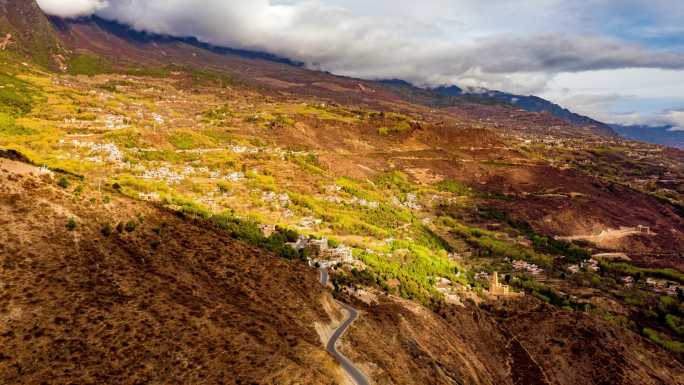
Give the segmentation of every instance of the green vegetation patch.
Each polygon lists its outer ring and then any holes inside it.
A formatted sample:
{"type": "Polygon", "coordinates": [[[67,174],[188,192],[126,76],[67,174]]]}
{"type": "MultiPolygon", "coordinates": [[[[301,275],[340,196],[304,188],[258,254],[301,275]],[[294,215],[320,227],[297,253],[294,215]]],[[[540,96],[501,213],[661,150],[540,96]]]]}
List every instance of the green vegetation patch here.
{"type": "Polygon", "coordinates": [[[589,153],[599,156],[606,155],[620,154],[620,153],[624,152],[624,148],[611,146],[600,146],[589,150],[589,153]]]}
{"type": "Polygon", "coordinates": [[[359,216],[364,222],[371,223],[382,228],[391,229],[393,230],[398,228],[407,223],[411,223],[412,217],[409,212],[389,206],[381,203],[377,208],[373,209],[371,208],[359,210],[358,211],[359,216]]]}
{"type": "Polygon", "coordinates": [[[157,78],[164,78],[169,76],[171,72],[168,68],[156,67],[148,67],[129,67],[121,72],[127,75],[134,76],[157,78]]]}
{"type": "Polygon", "coordinates": [[[391,256],[382,255],[364,252],[360,253],[359,257],[370,269],[375,282],[387,291],[396,290],[388,286],[389,281],[395,279],[399,281],[398,294],[404,298],[417,301],[431,308],[438,303],[442,296],[435,288],[435,277],[444,277],[456,282],[466,283],[464,275],[458,274],[460,269],[446,258],[446,252],[436,253],[428,248],[409,241],[394,241],[390,246],[389,252],[391,256]]]}
{"type": "Polygon", "coordinates": [[[684,336],[684,318],[671,314],[667,314],[666,317],[666,323],[671,330],[677,334],[681,336],[684,336]]]}
{"type": "Polygon", "coordinates": [[[159,181],[143,180],[130,175],[125,174],[118,176],[112,180],[112,185],[118,185],[119,189],[123,189],[123,192],[127,194],[132,195],[137,198],[137,193],[155,192],[163,194],[170,194],[170,189],[165,182],[159,181]]]}
{"type": "Polygon", "coordinates": [[[425,225],[421,224],[414,224],[418,227],[419,231],[418,235],[415,241],[417,244],[432,249],[440,250],[444,250],[452,253],[453,249],[448,242],[425,225]]]}
{"type": "Polygon", "coordinates": [[[666,336],[652,329],[648,328],[644,328],[643,333],[653,342],[669,351],[676,353],[684,353],[684,343],[677,341],[672,340],[666,336]]]}
{"type": "Polygon", "coordinates": [[[4,113],[12,115],[24,115],[29,113],[33,107],[34,103],[33,98],[36,93],[35,89],[28,83],[15,77],[6,74],[0,73],[0,113],[4,113]]]}
{"type": "Polygon", "coordinates": [[[552,266],[553,262],[553,258],[544,254],[538,253],[528,248],[505,240],[497,239],[496,234],[486,230],[468,227],[460,224],[455,224],[452,231],[478,250],[481,256],[489,256],[501,258],[508,258],[527,261],[546,267],[552,266]]]}
{"type": "Polygon", "coordinates": [[[523,289],[539,299],[555,306],[571,310],[586,310],[586,304],[580,304],[573,301],[566,295],[561,294],[553,288],[536,281],[528,277],[515,277],[505,276],[504,281],[515,287],[523,289]]]}
{"type": "Polygon", "coordinates": [[[147,146],[147,142],[145,141],[143,136],[138,130],[131,128],[127,128],[119,130],[107,132],[104,136],[104,139],[109,142],[112,142],[118,146],[125,148],[142,148],[147,146]]]}
{"type": "Polygon", "coordinates": [[[165,68],[170,72],[183,72],[187,77],[178,83],[181,87],[221,87],[221,88],[226,87],[234,83],[234,80],[232,76],[224,72],[202,69],[190,66],[182,66],[172,65],[165,68]]]}
{"type": "Polygon", "coordinates": [[[76,229],[77,225],[77,223],[75,219],[74,218],[70,218],[67,223],[66,226],[66,227],[69,231],[73,231],[76,229]]]}
{"type": "Polygon", "coordinates": [[[37,132],[29,128],[23,126],[17,123],[15,119],[11,116],[7,114],[0,112],[0,136],[8,137],[19,136],[28,136],[33,135],[37,132]]]}
{"type": "Polygon", "coordinates": [[[456,195],[463,196],[469,196],[473,195],[473,189],[460,182],[455,180],[446,179],[439,183],[435,186],[439,191],[444,192],[448,192],[456,195]]]}
{"type": "Polygon", "coordinates": [[[269,237],[265,237],[259,228],[259,224],[255,221],[248,219],[237,218],[230,213],[214,214],[190,200],[180,197],[171,197],[166,199],[166,203],[179,207],[178,214],[183,217],[190,218],[212,224],[229,233],[231,237],[270,251],[277,255],[290,260],[297,259],[305,259],[304,255],[290,247],[287,243],[296,241],[300,235],[296,232],[289,229],[277,228],[277,231],[269,237]]]}
{"type": "Polygon", "coordinates": [[[182,150],[186,150],[202,148],[210,148],[216,146],[216,144],[213,139],[205,135],[189,130],[184,130],[180,131],[175,131],[170,134],[167,140],[175,147],[182,150]]]}
{"type": "Polygon", "coordinates": [[[416,187],[408,180],[408,176],[402,172],[396,171],[391,171],[393,172],[386,173],[379,176],[375,179],[375,183],[381,188],[392,190],[397,190],[403,193],[409,193],[415,191],[416,187]]]}
{"type": "Polygon", "coordinates": [[[118,87],[131,87],[135,86],[135,84],[129,81],[125,80],[109,80],[105,82],[105,83],[97,85],[97,88],[113,93],[114,93],[118,91],[118,87]]]}
{"type": "Polygon", "coordinates": [[[160,162],[166,162],[170,163],[179,164],[183,163],[187,161],[193,161],[199,158],[198,154],[179,153],[173,150],[148,150],[144,151],[140,151],[135,153],[135,158],[145,161],[160,162]]]}
{"type": "Polygon", "coordinates": [[[100,74],[104,74],[113,72],[113,68],[111,62],[100,56],[92,54],[79,54],[81,55],[76,55],[70,58],[67,64],[68,66],[68,72],[73,75],[83,75],[92,76],[100,74]]]}
{"type": "Polygon", "coordinates": [[[542,253],[565,256],[569,262],[574,263],[590,259],[592,254],[589,251],[571,243],[540,235],[536,233],[529,223],[511,218],[508,214],[494,207],[485,206],[478,209],[478,215],[482,218],[496,221],[507,224],[514,229],[518,231],[533,243],[533,247],[537,252],[542,253]]]}
{"type": "Polygon", "coordinates": [[[360,123],[363,119],[364,113],[360,112],[356,113],[342,107],[325,104],[300,104],[287,106],[282,110],[299,115],[327,121],[334,121],[343,123],[354,124],[360,123]]]}
{"type": "Polygon", "coordinates": [[[289,152],[285,155],[285,159],[286,159],[296,164],[305,171],[311,174],[318,175],[325,175],[324,165],[320,161],[318,157],[315,153],[310,153],[302,155],[297,154],[289,152]]]}
{"type": "Polygon", "coordinates": [[[340,187],[343,192],[357,198],[372,201],[382,202],[386,199],[387,195],[385,191],[379,191],[378,186],[369,181],[363,181],[349,177],[342,177],[335,180],[336,185],[340,187]]]}
{"type": "Polygon", "coordinates": [[[262,113],[247,117],[245,120],[246,122],[256,124],[262,128],[271,130],[285,128],[294,126],[296,122],[293,118],[288,115],[281,113],[262,113]]]}
{"type": "Polygon", "coordinates": [[[383,136],[388,136],[401,134],[410,131],[412,127],[410,123],[405,121],[402,121],[395,125],[390,127],[382,127],[378,129],[378,133],[383,136]]]}
{"type": "Polygon", "coordinates": [[[202,118],[204,122],[215,126],[225,127],[230,125],[232,121],[236,114],[228,105],[225,105],[220,107],[211,109],[203,112],[202,114],[202,118]]]}
{"type": "Polygon", "coordinates": [[[370,236],[381,239],[390,236],[391,232],[387,229],[366,222],[356,218],[352,215],[338,214],[329,215],[323,216],[323,219],[331,224],[332,229],[342,234],[348,234],[366,236],[370,236]]]}
{"type": "Polygon", "coordinates": [[[646,276],[654,278],[658,278],[675,281],[681,284],[684,284],[684,274],[676,270],[667,268],[660,269],[656,268],[642,268],[626,263],[621,263],[601,262],[601,268],[609,272],[613,272],[619,274],[635,276],[646,276]]]}

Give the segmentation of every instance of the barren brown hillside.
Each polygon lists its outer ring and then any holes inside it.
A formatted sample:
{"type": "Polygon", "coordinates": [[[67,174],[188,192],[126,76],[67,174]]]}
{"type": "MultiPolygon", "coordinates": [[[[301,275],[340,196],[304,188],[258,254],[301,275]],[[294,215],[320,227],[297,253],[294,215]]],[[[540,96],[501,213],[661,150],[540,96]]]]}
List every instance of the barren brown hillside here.
{"type": "Polygon", "coordinates": [[[113,384],[163,383],[290,384],[331,384],[336,382],[335,363],[325,353],[314,327],[314,321],[330,322],[321,308],[322,290],[317,284],[317,274],[303,265],[283,260],[229,238],[225,233],[183,220],[149,206],[114,197],[110,203],[102,203],[103,195],[89,189],[78,195],[61,189],[46,177],[42,179],[26,174],[37,169],[17,163],[2,162],[0,201],[3,214],[0,239],[0,329],[0,384],[70,383],[113,384]],[[113,226],[112,234],[106,237],[101,231],[107,223],[113,226]],[[117,232],[116,224],[130,222],[122,232],[117,232]],[[72,218],[76,227],[71,231],[66,227],[72,218]]]}
{"type": "Polygon", "coordinates": [[[597,317],[575,312],[559,311],[532,298],[487,306],[482,310],[470,305],[465,307],[447,306],[436,314],[397,298],[379,297],[377,303],[369,308],[367,314],[349,336],[348,354],[358,362],[371,361],[376,365],[368,365],[368,372],[375,374],[377,384],[490,384],[561,385],[580,384],[603,385],[651,385],[684,384],[684,367],[672,357],[654,348],[636,334],[610,324],[597,317]],[[383,344],[367,346],[364,341],[374,341],[376,330],[383,330],[383,344]],[[363,349],[350,349],[364,345],[363,349]]]}

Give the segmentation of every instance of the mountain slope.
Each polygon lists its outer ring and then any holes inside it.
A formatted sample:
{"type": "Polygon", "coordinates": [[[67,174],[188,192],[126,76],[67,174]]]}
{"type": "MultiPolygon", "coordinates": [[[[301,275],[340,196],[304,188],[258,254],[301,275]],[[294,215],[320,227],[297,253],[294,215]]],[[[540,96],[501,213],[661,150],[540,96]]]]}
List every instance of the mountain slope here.
{"type": "MultiPolygon", "coordinates": [[[[497,385],[540,385],[563,384],[608,385],[648,385],[684,384],[684,367],[646,344],[635,333],[627,332],[596,315],[568,311],[539,304],[533,297],[515,301],[513,307],[495,303],[490,311],[468,306],[452,306],[441,309],[439,318],[398,298],[380,298],[360,322],[359,326],[349,334],[349,356],[357,362],[372,361],[386,370],[374,372],[377,385],[449,384],[460,383],[466,384],[489,383],[497,385]],[[368,346],[364,349],[352,349],[375,337],[375,330],[385,330],[386,344],[368,346]],[[489,358],[476,360],[472,358],[484,356],[489,358]]],[[[488,304],[481,308],[490,309],[488,304]]]]}
{"type": "MultiPolygon", "coordinates": [[[[235,239],[229,232],[119,195],[116,191],[88,185],[62,187],[59,175],[52,177],[32,165],[0,159],[0,206],[4,214],[0,224],[0,285],[0,384],[65,383],[134,384],[143,382],[173,384],[204,383],[291,385],[347,384],[337,365],[325,351],[322,340],[337,319],[334,303],[319,285],[316,270],[301,262],[289,261],[235,239]]],[[[516,303],[513,313],[503,304],[490,313],[485,306],[443,306],[438,314],[409,301],[371,290],[376,299],[367,305],[357,299],[365,289],[342,294],[363,312],[341,343],[340,349],[362,367],[377,384],[443,384],[464,383],[476,385],[548,384],[543,375],[558,374],[556,384],[603,384],[619,375],[622,385],[682,384],[683,365],[647,345],[638,335],[591,315],[540,305],[534,297],[516,303]],[[530,325],[540,324],[550,331],[540,336],[530,325]],[[554,346],[553,366],[543,346],[554,346]],[[604,364],[595,369],[593,360],[600,360],[604,364]],[[507,321],[512,315],[518,322],[507,321]]]]}
{"type": "Polygon", "coordinates": [[[612,127],[617,133],[626,138],[631,139],[678,148],[684,150],[684,131],[674,131],[672,126],[662,126],[658,127],[644,126],[612,125],[612,127]]]}
{"type": "Polygon", "coordinates": [[[607,125],[585,116],[577,114],[552,102],[536,96],[528,96],[516,95],[498,91],[492,91],[486,90],[479,96],[485,98],[490,98],[504,102],[531,112],[547,112],[572,124],[579,126],[585,126],[592,127],[599,135],[615,136],[615,132],[607,125]]]}
{"type": "Polygon", "coordinates": [[[0,159],[0,205],[4,213],[0,226],[0,285],[0,384],[34,384],[46,382],[130,384],[143,382],[196,383],[332,384],[339,374],[332,359],[327,356],[313,324],[331,322],[321,308],[326,301],[314,271],[233,239],[230,235],[209,225],[183,220],[168,212],[97,189],[83,188],[78,192],[56,186],[55,181],[32,166],[0,159]],[[117,231],[117,223],[126,224],[117,231]]]}
{"type": "Polygon", "coordinates": [[[0,41],[5,40],[4,49],[15,52],[26,58],[28,58],[41,65],[59,70],[64,67],[66,51],[57,36],[52,25],[34,1],[18,0],[0,0],[0,41]]]}
{"type": "Polygon", "coordinates": [[[56,29],[68,34],[71,27],[75,25],[93,25],[111,35],[124,40],[134,42],[140,44],[154,43],[161,44],[182,43],[219,54],[225,55],[228,54],[242,57],[248,59],[258,59],[300,67],[304,64],[264,52],[252,51],[219,47],[204,43],[193,37],[187,37],[183,38],[157,34],[135,30],[125,25],[115,21],[103,19],[97,16],[91,16],[72,20],[64,20],[57,17],[50,17],[49,19],[56,29]]]}
{"type": "Polygon", "coordinates": [[[39,69],[29,61],[8,72],[0,54],[0,112],[0,149],[0,155],[62,171],[51,180],[46,170],[15,163],[0,164],[0,361],[0,383],[114,383],[345,384],[337,364],[325,351],[325,342],[343,316],[330,293],[359,310],[359,317],[339,341],[339,350],[377,384],[679,385],[683,376],[684,263],[684,157],[675,150],[598,134],[591,126],[576,126],[548,112],[529,112],[506,102],[446,87],[442,95],[397,81],[397,87],[309,70],[292,64],[204,46],[193,40],[143,34],[92,17],[82,20],[51,20],[64,44],[73,50],[68,73],[39,69]],[[506,301],[488,294],[493,270],[514,291],[526,294],[506,301]],[[329,266],[330,290],[319,287],[315,265],[329,266]]]}
{"type": "Polygon", "coordinates": [[[470,90],[464,90],[456,86],[444,86],[432,89],[420,88],[401,80],[383,80],[379,83],[398,93],[407,100],[441,108],[463,105],[468,103],[473,104],[498,105],[516,108],[535,113],[547,113],[574,126],[587,128],[597,135],[613,137],[617,136],[610,126],[585,116],[580,115],[542,98],[535,96],[524,96],[486,89],[470,90]]]}
{"type": "Polygon", "coordinates": [[[85,52],[95,52],[108,57],[116,55],[121,60],[128,60],[138,64],[150,60],[159,64],[173,62],[206,66],[210,65],[218,69],[234,72],[244,80],[293,93],[307,93],[319,97],[328,97],[344,103],[363,101],[377,106],[379,101],[397,102],[397,96],[411,103],[418,103],[426,106],[443,108],[468,104],[520,108],[533,113],[547,113],[569,125],[568,132],[572,133],[572,126],[580,127],[598,135],[614,136],[612,129],[604,124],[577,114],[538,97],[513,95],[497,91],[465,92],[456,86],[436,88],[432,90],[419,88],[400,80],[388,80],[376,82],[334,76],[330,74],[304,69],[300,63],[265,53],[211,46],[200,42],[194,38],[178,38],[135,31],[124,25],[94,17],[68,21],[52,18],[53,23],[59,31],[63,40],[75,49],[85,52]]]}

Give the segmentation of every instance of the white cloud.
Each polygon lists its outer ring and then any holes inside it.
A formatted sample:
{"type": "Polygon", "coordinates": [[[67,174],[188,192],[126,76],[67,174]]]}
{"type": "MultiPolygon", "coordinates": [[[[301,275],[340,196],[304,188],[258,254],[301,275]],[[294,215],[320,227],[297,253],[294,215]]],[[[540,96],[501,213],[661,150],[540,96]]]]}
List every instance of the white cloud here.
{"type": "Polygon", "coordinates": [[[90,15],[104,8],[108,5],[106,0],[37,0],[38,4],[44,12],[48,14],[65,18],[72,18],[90,15]]]}
{"type": "Polygon", "coordinates": [[[653,127],[672,126],[672,130],[684,130],[684,109],[663,109],[662,105],[677,105],[684,106],[684,99],[673,99],[669,101],[622,95],[605,93],[589,95],[583,94],[569,94],[564,96],[550,99],[566,107],[575,112],[592,117],[600,121],[611,124],[649,126],[653,127]]]}
{"type": "Polygon", "coordinates": [[[684,110],[673,110],[665,113],[664,117],[667,122],[673,126],[673,131],[684,131],[684,110]]]}
{"type": "Polygon", "coordinates": [[[614,94],[597,94],[591,95],[575,94],[559,98],[548,98],[560,104],[574,112],[591,117],[595,119],[609,124],[632,125],[658,125],[662,124],[662,112],[655,114],[647,113],[642,111],[626,110],[616,110],[616,106],[633,103],[638,104],[639,102],[638,98],[630,97],[614,94]]]}
{"type": "Polygon", "coordinates": [[[608,123],[631,125],[644,125],[659,126],[667,124],[677,124],[667,115],[674,111],[684,109],[684,70],[638,69],[621,69],[558,74],[549,81],[546,90],[540,96],[549,99],[574,111],[608,123]]]}
{"type": "MultiPolygon", "coordinates": [[[[549,86],[557,93],[567,90],[577,94],[611,94],[618,93],[622,95],[632,95],[647,98],[677,98],[684,99],[684,70],[666,70],[654,68],[631,68],[625,69],[586,71],[573,73],[569,72],[564,72],[557,75],[549,82],[549,86]]],[[[554,96],[550,93],[545,96],[554,96]]]]}

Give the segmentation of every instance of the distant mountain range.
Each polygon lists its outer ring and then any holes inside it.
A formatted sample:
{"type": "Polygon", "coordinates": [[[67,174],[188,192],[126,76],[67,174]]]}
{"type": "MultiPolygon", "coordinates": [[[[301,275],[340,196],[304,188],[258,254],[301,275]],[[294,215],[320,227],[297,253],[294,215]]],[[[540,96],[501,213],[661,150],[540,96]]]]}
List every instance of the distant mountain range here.
{"type": "Polygon", "coordinates": [[[608,128],[605,124],[585,116],[577,114],[552,102],[536,96],[527,96],[517,95],[499,91],[484,89],[478,89],[462,90],[458,87],[454,86],[448,87],[439,87],[432,90],[444,96],[458,96],[465,95],[494,100],[504,103],[510,104],[531,112],[547,112],[553,115],[576,125],[585,126],[591,125],[604,126],[608,128]]]}
{"type": "Polygon", "coordinates": [[[611,125],[612,128],[620,135],[628,139],[636,140],[673,147],[681,149],[684,149],[684,131],[673,130],[674,127],[670,125],[659,126],[655,127],[640,125],[633,125],[629,126],[623,125],[611,125]]]}
{"type": "Polygon", "coordinates": [[[390,80],[381,80],[380,83],[408,99],[438,107],[443,107],[465,103],[500,104],[507,105],[531,112],[546,112],[575,126],[592,127],[594,132],[608,136],[616,136],[615,132],[609,125],[582,115],[577,114],[552,102],[536,96],[524,96],[499,91],[480,88],[463,89],[455,85],[432,88],[420,88],[402,80],[394,79],[390,80]]]}

